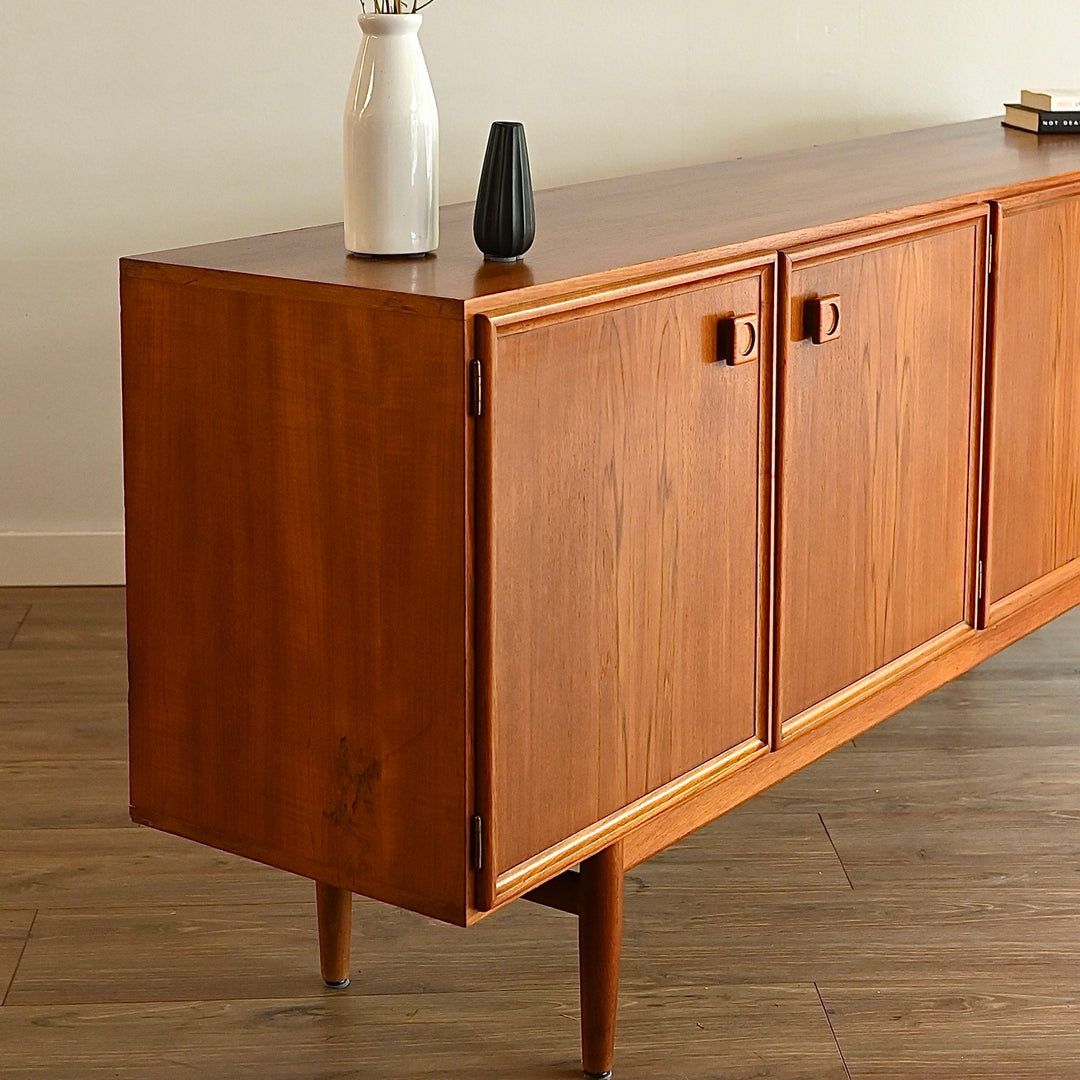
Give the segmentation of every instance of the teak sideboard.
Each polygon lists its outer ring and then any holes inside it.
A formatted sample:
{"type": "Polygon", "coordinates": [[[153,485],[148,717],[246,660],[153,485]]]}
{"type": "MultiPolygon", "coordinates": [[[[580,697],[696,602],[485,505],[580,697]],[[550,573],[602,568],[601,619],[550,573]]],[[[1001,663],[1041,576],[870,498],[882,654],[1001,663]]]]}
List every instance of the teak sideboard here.
{"type": "Polygon", "coordinates": [[[419,261],[347,258],[339,224],[125,259],[121,268],[130,674],[131,817],[141,822],[315,879],[324,979],[346,982],[352,892],[466,926],[520,896],[578,914],[584,1070],[597,1077],[612,1068],[624,872],[1080,602],[1080,139],[1026,135],[992,119],[544,192],[537,196],[538,241],[521,264],[485,264],[470,241],[471,206],[444,208],[441,250],[419,261]]]}

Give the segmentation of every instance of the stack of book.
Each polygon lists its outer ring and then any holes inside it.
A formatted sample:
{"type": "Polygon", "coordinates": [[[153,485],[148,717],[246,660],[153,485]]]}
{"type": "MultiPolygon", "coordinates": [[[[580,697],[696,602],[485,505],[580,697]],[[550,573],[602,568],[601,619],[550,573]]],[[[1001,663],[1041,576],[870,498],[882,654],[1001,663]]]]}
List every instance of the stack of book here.
{"type": "Polygon", "coordinates": [[[1080,134],[1080,89],[1068,90],[1022,90],[1020,103],[1005,105],[1004,125],[1040,134],[1050,133],[1061,134],[1080,134]]]}

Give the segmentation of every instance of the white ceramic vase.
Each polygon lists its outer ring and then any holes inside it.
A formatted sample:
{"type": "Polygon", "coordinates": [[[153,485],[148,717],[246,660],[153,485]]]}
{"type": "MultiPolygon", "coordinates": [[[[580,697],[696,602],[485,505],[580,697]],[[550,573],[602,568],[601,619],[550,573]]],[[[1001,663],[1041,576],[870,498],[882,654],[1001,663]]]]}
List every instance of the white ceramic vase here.
{"type": "Polygon", "coordinates": [[[416,255],[433,252],[438,245],[439,166],[439,126],[436,102],[418,36],[423,17],[403,14],[359,15],[362,38],[344,114],[345,246],[352,253],[375,256],[416,255]]]}

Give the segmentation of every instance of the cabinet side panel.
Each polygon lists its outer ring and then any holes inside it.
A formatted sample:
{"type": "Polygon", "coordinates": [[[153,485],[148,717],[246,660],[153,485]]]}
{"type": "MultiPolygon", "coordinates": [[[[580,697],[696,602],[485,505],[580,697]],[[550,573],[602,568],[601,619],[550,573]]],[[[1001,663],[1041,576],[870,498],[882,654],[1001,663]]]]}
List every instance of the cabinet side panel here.
{"type": "Polygon", "coordinates": [[[995,325],[991,430],[991,471],[987,591],[992,605],[1080,557],[1080,196],[1001,213],[995,278],[995,325]]]}
{"type": "Polygon", "coordinates": [[[130,680],[131,792],[133,818],[347,888],[459,923],[465,919],[467,874],[465,427],[463,324],[384,311],[128,278],[122,284],[130,680]]]}

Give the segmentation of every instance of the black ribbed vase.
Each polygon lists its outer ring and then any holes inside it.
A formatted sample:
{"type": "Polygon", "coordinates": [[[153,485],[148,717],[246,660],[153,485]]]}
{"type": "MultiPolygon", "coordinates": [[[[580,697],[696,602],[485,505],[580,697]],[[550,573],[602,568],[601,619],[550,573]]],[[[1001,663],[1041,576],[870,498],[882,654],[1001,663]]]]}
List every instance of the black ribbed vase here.
{"type": "Polygon", "coordinates": [[[535,213],[530,169],[523,124],[516,122],[494,122],[491,128],[475,206],[473,229],[475,242],[487,260],[512,262],[520,259],[532,244],[535,234],[535,213]]]}

